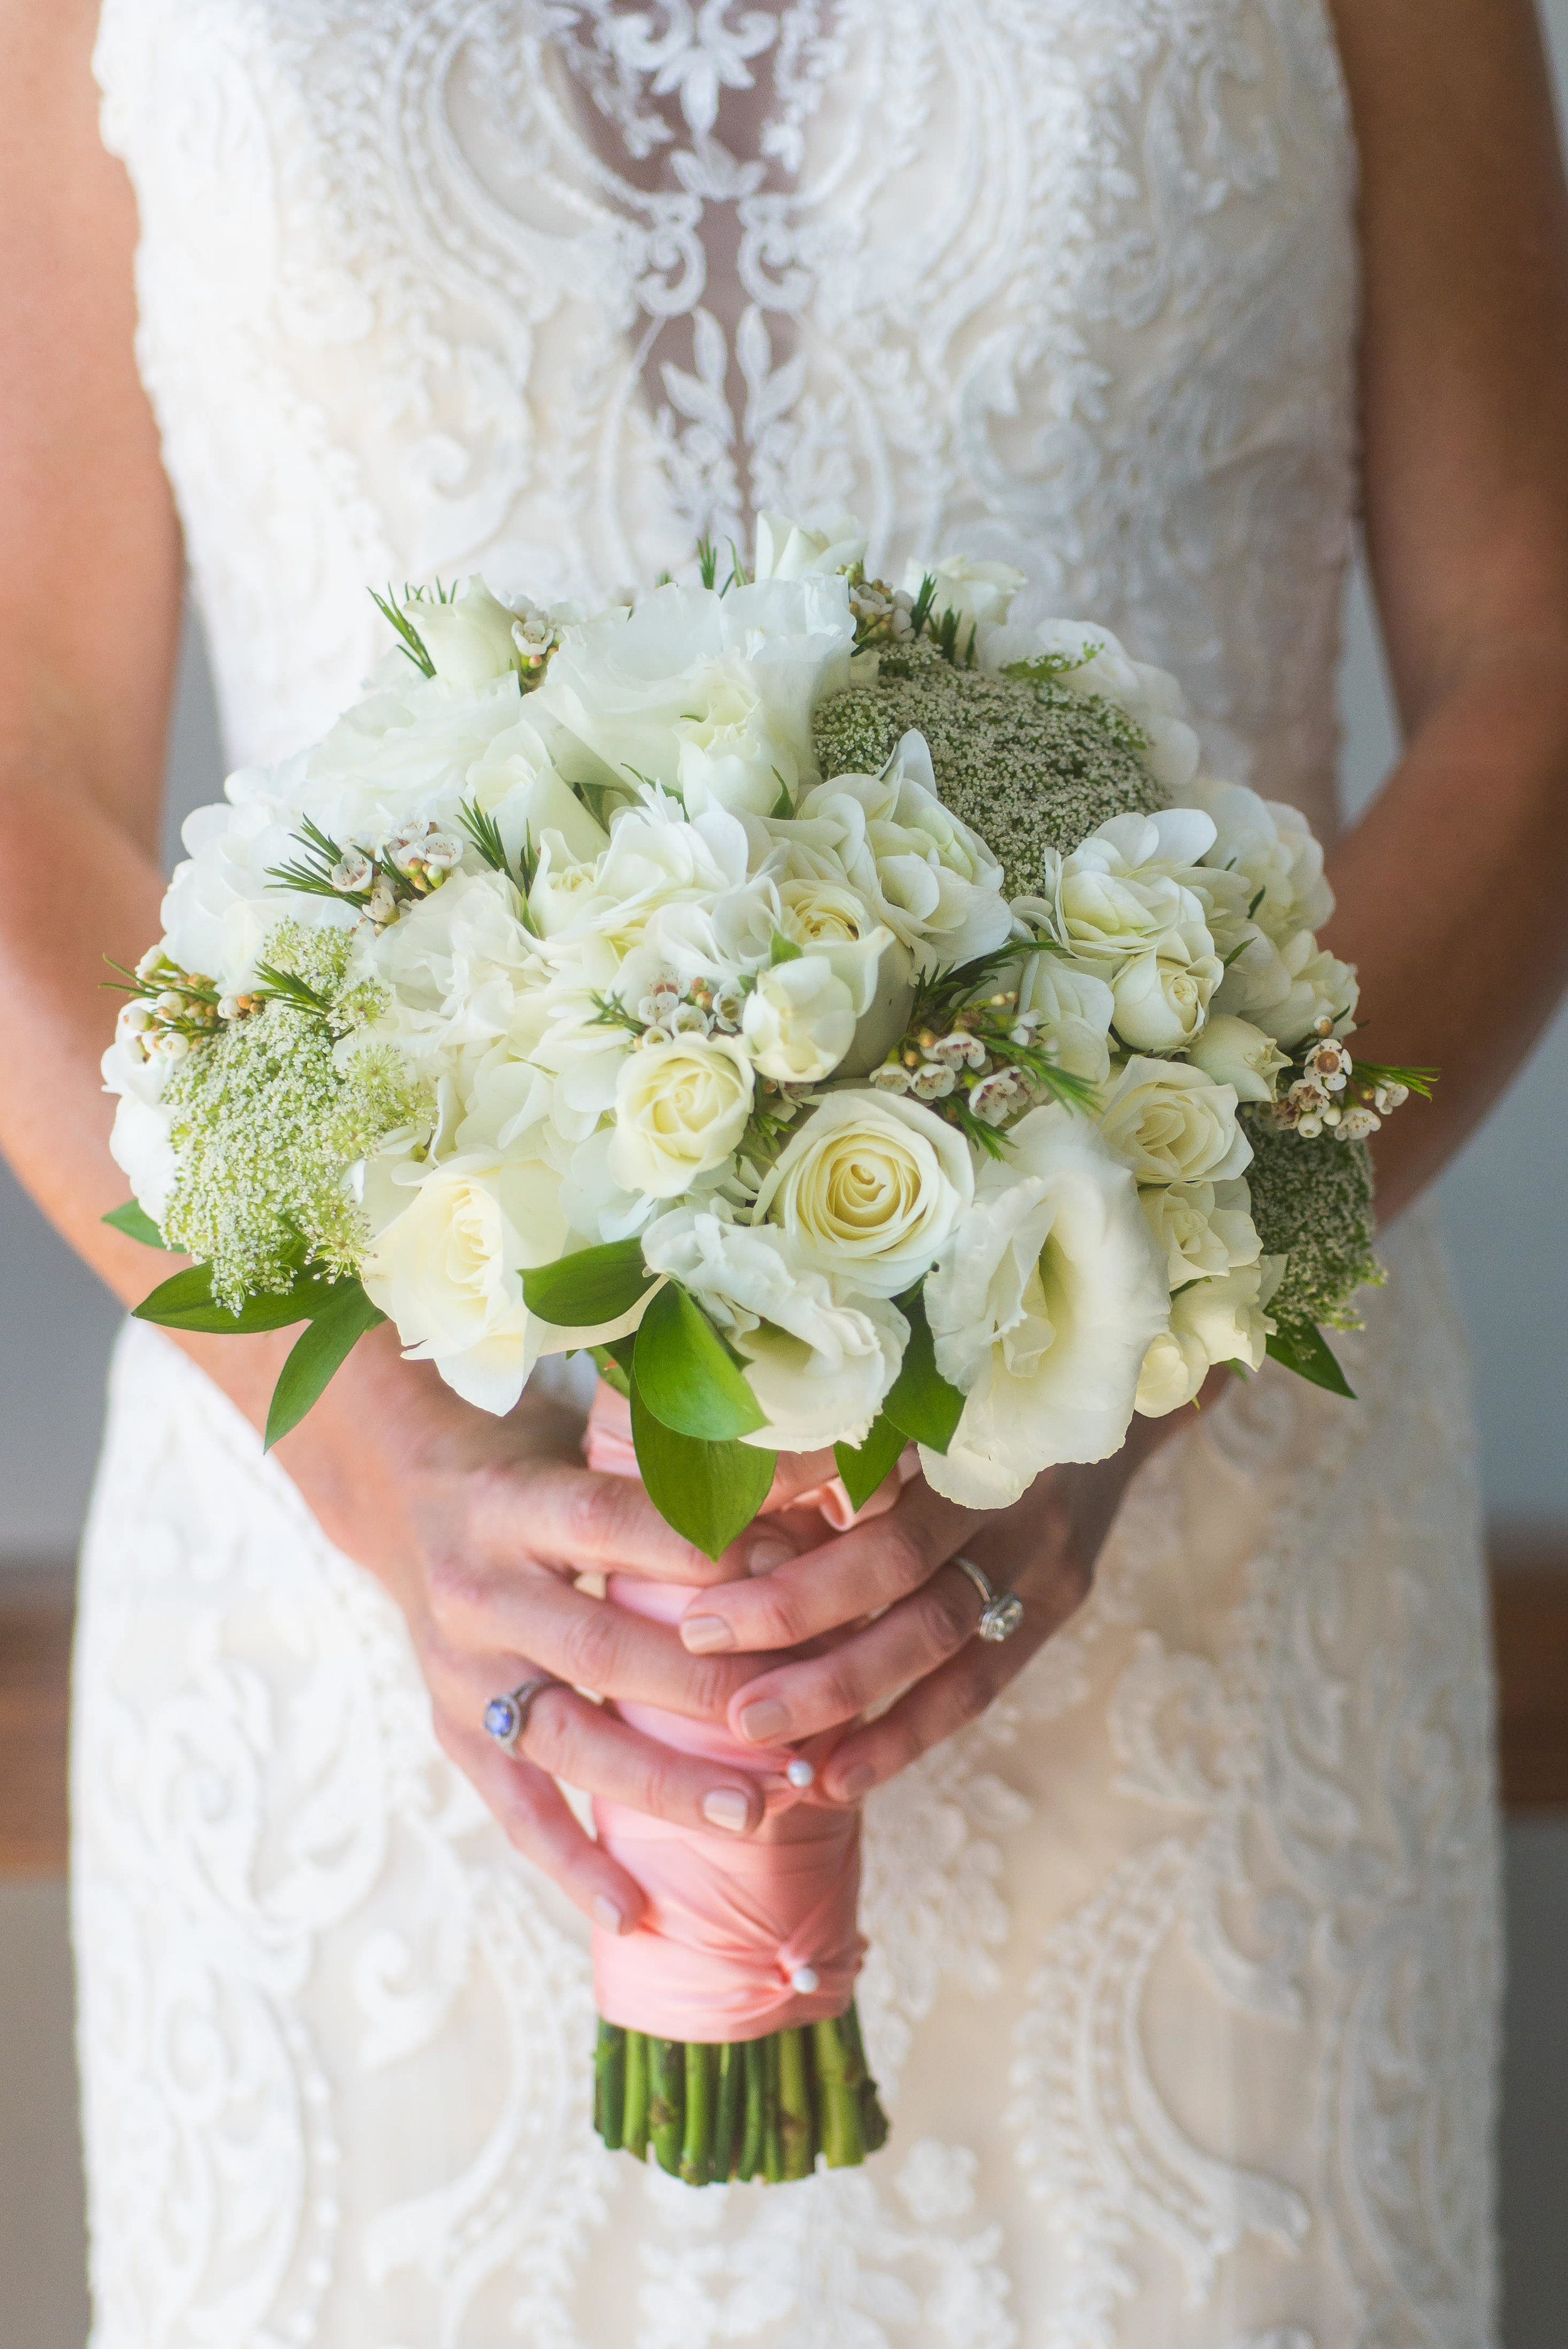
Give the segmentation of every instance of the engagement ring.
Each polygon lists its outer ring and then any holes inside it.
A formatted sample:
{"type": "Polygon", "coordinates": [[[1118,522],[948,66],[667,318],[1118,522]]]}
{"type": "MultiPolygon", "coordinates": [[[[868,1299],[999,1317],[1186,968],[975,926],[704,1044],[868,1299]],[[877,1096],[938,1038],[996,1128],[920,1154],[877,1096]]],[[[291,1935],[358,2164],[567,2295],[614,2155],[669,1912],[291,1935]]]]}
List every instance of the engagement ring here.
{"type": "Polygon", "coordinates": [[[980,1639],[993,1644],[1004,1641],[1016,1630],[1023,1619],[1024,1605],[1015,1591],[996,1592],[980,1566],[965,1556],[955,1556],[947,1561],[960,1569],[973,1584],[983,1603],[976,1629],[980,1639]]]}
{"type": "Polygon", "coordinates": [[[484,1729],[507,1754],[514,1754],[526,1726],[531,1705],[543,1690],[562,1684],[552,1675],[539,1675],[526,1681],[510,1693],[492,1698],[486,1705],[482,1718],[484,1729]]]}

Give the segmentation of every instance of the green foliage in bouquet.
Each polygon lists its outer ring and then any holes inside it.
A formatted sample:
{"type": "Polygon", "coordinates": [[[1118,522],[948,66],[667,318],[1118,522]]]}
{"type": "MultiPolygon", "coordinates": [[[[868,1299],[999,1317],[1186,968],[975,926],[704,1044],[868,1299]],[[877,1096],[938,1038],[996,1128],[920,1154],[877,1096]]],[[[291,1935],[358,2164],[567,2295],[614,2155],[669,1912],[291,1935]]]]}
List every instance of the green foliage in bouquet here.
{"type": "Polygon", "coordinates": [[[1033,894],[1040,887],[1040,852],[1047,845],[1068,854],[1107,819],[1126,812],[1153,813],[1166,798],[1148,768],[1143,736],[1125,714],[1102,698],[1075,694],[1058,682],[1062,663],[1044,660],[994,677],[946,656],[927,636],[879,650],[876,683],[854,685],[821,703],[813,721],[814,752],[822,774],[880,773],[905,731],[919,730],[928,744],[941,799],[952,812],[982,835],[1004,867],[1007,895],[1033,894]]]}

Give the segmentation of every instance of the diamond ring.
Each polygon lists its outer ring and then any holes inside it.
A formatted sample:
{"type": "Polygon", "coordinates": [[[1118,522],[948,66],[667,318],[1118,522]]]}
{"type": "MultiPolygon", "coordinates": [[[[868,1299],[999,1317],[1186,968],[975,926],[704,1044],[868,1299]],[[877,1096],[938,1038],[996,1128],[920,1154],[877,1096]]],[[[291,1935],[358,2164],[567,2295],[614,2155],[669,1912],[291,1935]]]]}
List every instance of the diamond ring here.
{"type": "Polygon", "coordinates": [[[981,1568],[973,1560],[959,1554],[947,1561],[961,1570],[975,1588],[983,1606],[976,1628],[979,1638],[990,1643],[1000,1643],[1011,1636],[1023,1622],[1024,1605],[1015,1591],[996,1591],[981,1568]]]}
{"type": "Polygon", "coordinates": [[[482,1727],[506,1754],[514,1755],[526,1725],[532,1704],[545,1689],[562,1684],[553,1676],[545,1674],[530,1678],[511,1692],[492,1698],[484,1708],[482,1727]]]}

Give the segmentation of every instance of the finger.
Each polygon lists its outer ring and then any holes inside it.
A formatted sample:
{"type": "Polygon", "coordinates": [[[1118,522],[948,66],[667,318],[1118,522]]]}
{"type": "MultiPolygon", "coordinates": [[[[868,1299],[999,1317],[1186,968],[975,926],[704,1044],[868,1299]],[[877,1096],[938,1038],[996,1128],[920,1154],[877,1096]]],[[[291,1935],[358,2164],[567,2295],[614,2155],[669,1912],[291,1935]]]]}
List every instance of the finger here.
{"type": "Polygon", "coordinates": [[[503,1464],[471,1478],[466,1533],[472,1547],[498,1563],[528,1557],[580,1571],[626,1572],[651,1578],[700,1586],[722,1580],[732,1569],[710,1559],[665,1524],[637,1479],[597,1473],[564,1462],[531,1462],[525,1475],[503,1464]]]}
{"type": "MultiPolygon", "coordinates": [[[[535,1695],[515,1757],[593,1796],[603,1797],[689,1829],[743,1835],[758,1827],[764,1815],[764,1785],[747,1773],[672,1749],[638,1733],[573,1691],[560,1685],[535,1695]]],[[[487,1692],[510,1671],[513,1687],[529,1678],[534,1668],[512,1658],[489,1670],[471,1667],[461,1675],[432,1671],[432,1692],[446,1716],[461,1721],[481,1715],[487,1692]]]]}
{"type": "Polygon", "coordinates": [[[856,1718],[870,1706],[888,1699],[932,1671],[972,1640],[982,1608],[977,1592],[962,1571],[944,1565],[914,1594],[899,1601],[877,1620],[808,1661],[785,1663],[755,1678],[730,1699],[728,1723],[737,1735],[749,1744],[789,1743],[856,1718]]]}
{"type": "Polygon", "coordinates": [[[514,1847],[555,1882],[576,1907],[607,1930],[620,1934],[640,1924],[646,1907],[645,1896],[634,1878],[585,1833],[551,1776],[532,1764],[510,1759],[482,1733],[456,1729],[438,1717],[438,1733],[445,1751],[471,1780],[514,1847]]]}
{"type": "Polygon", "coordinates": [[[838,1745],[819,1778],[820,1791],[831,1801],[856,1802],[983,1713],[1041,1642],[1021,1631],[997,1647],[973,1640],[912,1688],[875,1722],[855,1729],[838,1745]]]}
{"type": "Polygon", "coordinates": [[[805,1453],[779,1453],[773,1485],[764,1509],[769,1513],[786,1506],[800,1494],[821,1485],[837,1475],[837,1462],[831,1448],[805,1453]]]}
{"type": "Polygon", "coordinates": [[[780,1563],[763,1579],[737,1580],[719,1588],[706,1589],[688,1605],[679,1625],[681,1640],[689,1653],[706,1655],[791,1647],[880,1610],[923,1585],[986,1519],[942,1498],[919,1476],[907,1485],[892,1509],[780,1563]]]}

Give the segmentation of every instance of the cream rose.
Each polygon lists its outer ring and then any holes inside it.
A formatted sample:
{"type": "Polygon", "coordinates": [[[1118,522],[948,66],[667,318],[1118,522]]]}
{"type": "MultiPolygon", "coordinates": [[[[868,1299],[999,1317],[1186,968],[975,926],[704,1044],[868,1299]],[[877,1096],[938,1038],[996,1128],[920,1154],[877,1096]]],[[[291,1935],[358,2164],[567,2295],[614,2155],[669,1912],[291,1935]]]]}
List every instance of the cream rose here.
{"type": "Polygon", "coordinates": [[[850,991],[824,957],[802,956],[761,972],[746,1001],[742,1020],[742,1037],[759,1073],[783,1083],[813,1083],[826,1077],[841,1062],[854,1039],[857,1019],[850,991]]]}
{"type": "Polygon", "coordinates": [[[1142,1416],[1163,1417],[1192,1402],[1212,1365],[1234,1361],[1256,1371],[1265,1359],[1267,1338],[1276,1327],[1264,1309],[1283,1273],[1285,1258],[1272,1256],[1216,1278],[1197,1280],[1171,1299],[1169,1329],[1152,1340],[1137,1382],[1137,1409],[1142,1416]]]}
{"type": "Polygon", "coordinates": [[[1224,1179],[1243,1173],[1253,1157],[1252,1147],[1237,1121],[1234,1088],[1218,1085],[1200,1070],[1180,1063],[1133,1056],[1113,1081],[1102,1106],[1099,1124],[1112,1150],[1130,1166],[1140,1183],[1161,1184],[1224,1179]]]}
{"type": "MultiPolygon", "coordinates": [[[[1037,1041],[1052,1050],[1058,1065],[1069,1072],[1100,1084],[1109,1077],[1110,1060],[1109,1032],[1115,1006],[1111,988],[1100,974],[1054,952],[1030,955],[1017,978],[1019,1012],[1037,1015],[1037,1041]]],[[[1029,920],[1047,912],[1040,900],[1016,900],[1015,909],[1029,920]]]]}
{"type": "Polygon", "coordinates": [[[700,1174],[722,1164],[738,1144],[750,1113],[754,1083],[752,1064],[738,1040],[723,1036],[691,1036],[634,1050],[621,1062],[616,1085],[614,1129],[607,1154],[609,1174],[626,1191],[655,1198],[678,1196],[700,1174]]]}
{"type": "Polygon", "coordinates": [[[1213,1014],[1188,1050],[1188,1059],[1217,1083],[1233,1087],[1240,1102],[1264,1102],[1274,1099],[1277,1073],[1289,1064],[1287,1056],[1279,1050],[1272,1038],[1252,1023],[1230,1014],[1213,1014]]]}
{"type": "Polygon", "coordinates": [[[1119,1037],[1135,1050],[1148,1053],[1177,1051],[1191,1045],[1202,1029],[1209,1003],[1223,975],[1222,962],[1212,954],[1191,955],[1180,948],[1173,952],[1149,952],[1130,957],[1118,968],[1110,983],[1115,1005],[1114,1024],[1119,1037]]]}
{"type": "Polygon", "coordinates": [[[779,1224],[797,1260],[870,1297],[892,1298],[922,1278],[975,1195],[969,1149],[954,1128],[919,1105],[899,1097],[855,1090],[831,1094],[792,1138],[763,1183],[756,1205],[756,1220],[779,1224]]]}
{"type": "Polygon", "coordinates": [[[934,1488],[967,1507],[1008,1506],[1043,1468],[1061,1462],[1101,1460],[1118,1448],[1130,1423],[1140,1368],[1150,1341],[1166,1322],[1169,1289],[1130,1177],[1089,1123],[1058,1106],[1033,1110],[1011,1130],[1007,1162],[986,1162],[977,1179],[975,1200],[924,1284],[923,1296],[939,1371],[967,1396],[956,1433],[944,1458],[922,1448],[922,1467],[934,1488]]]}
{"type": "Polygon", "coordinates": [[[1243,1178],[1227,1181],[1146,1186],[1139,1193],[1142,1211],[1166,1268],[1171,1288],[1176,1289],[1197,1278],[1222,1276],[1234,1268],[1259,1260],[1261,1244],[1250,1213],[1250,1193],[1243,1178]]]}

